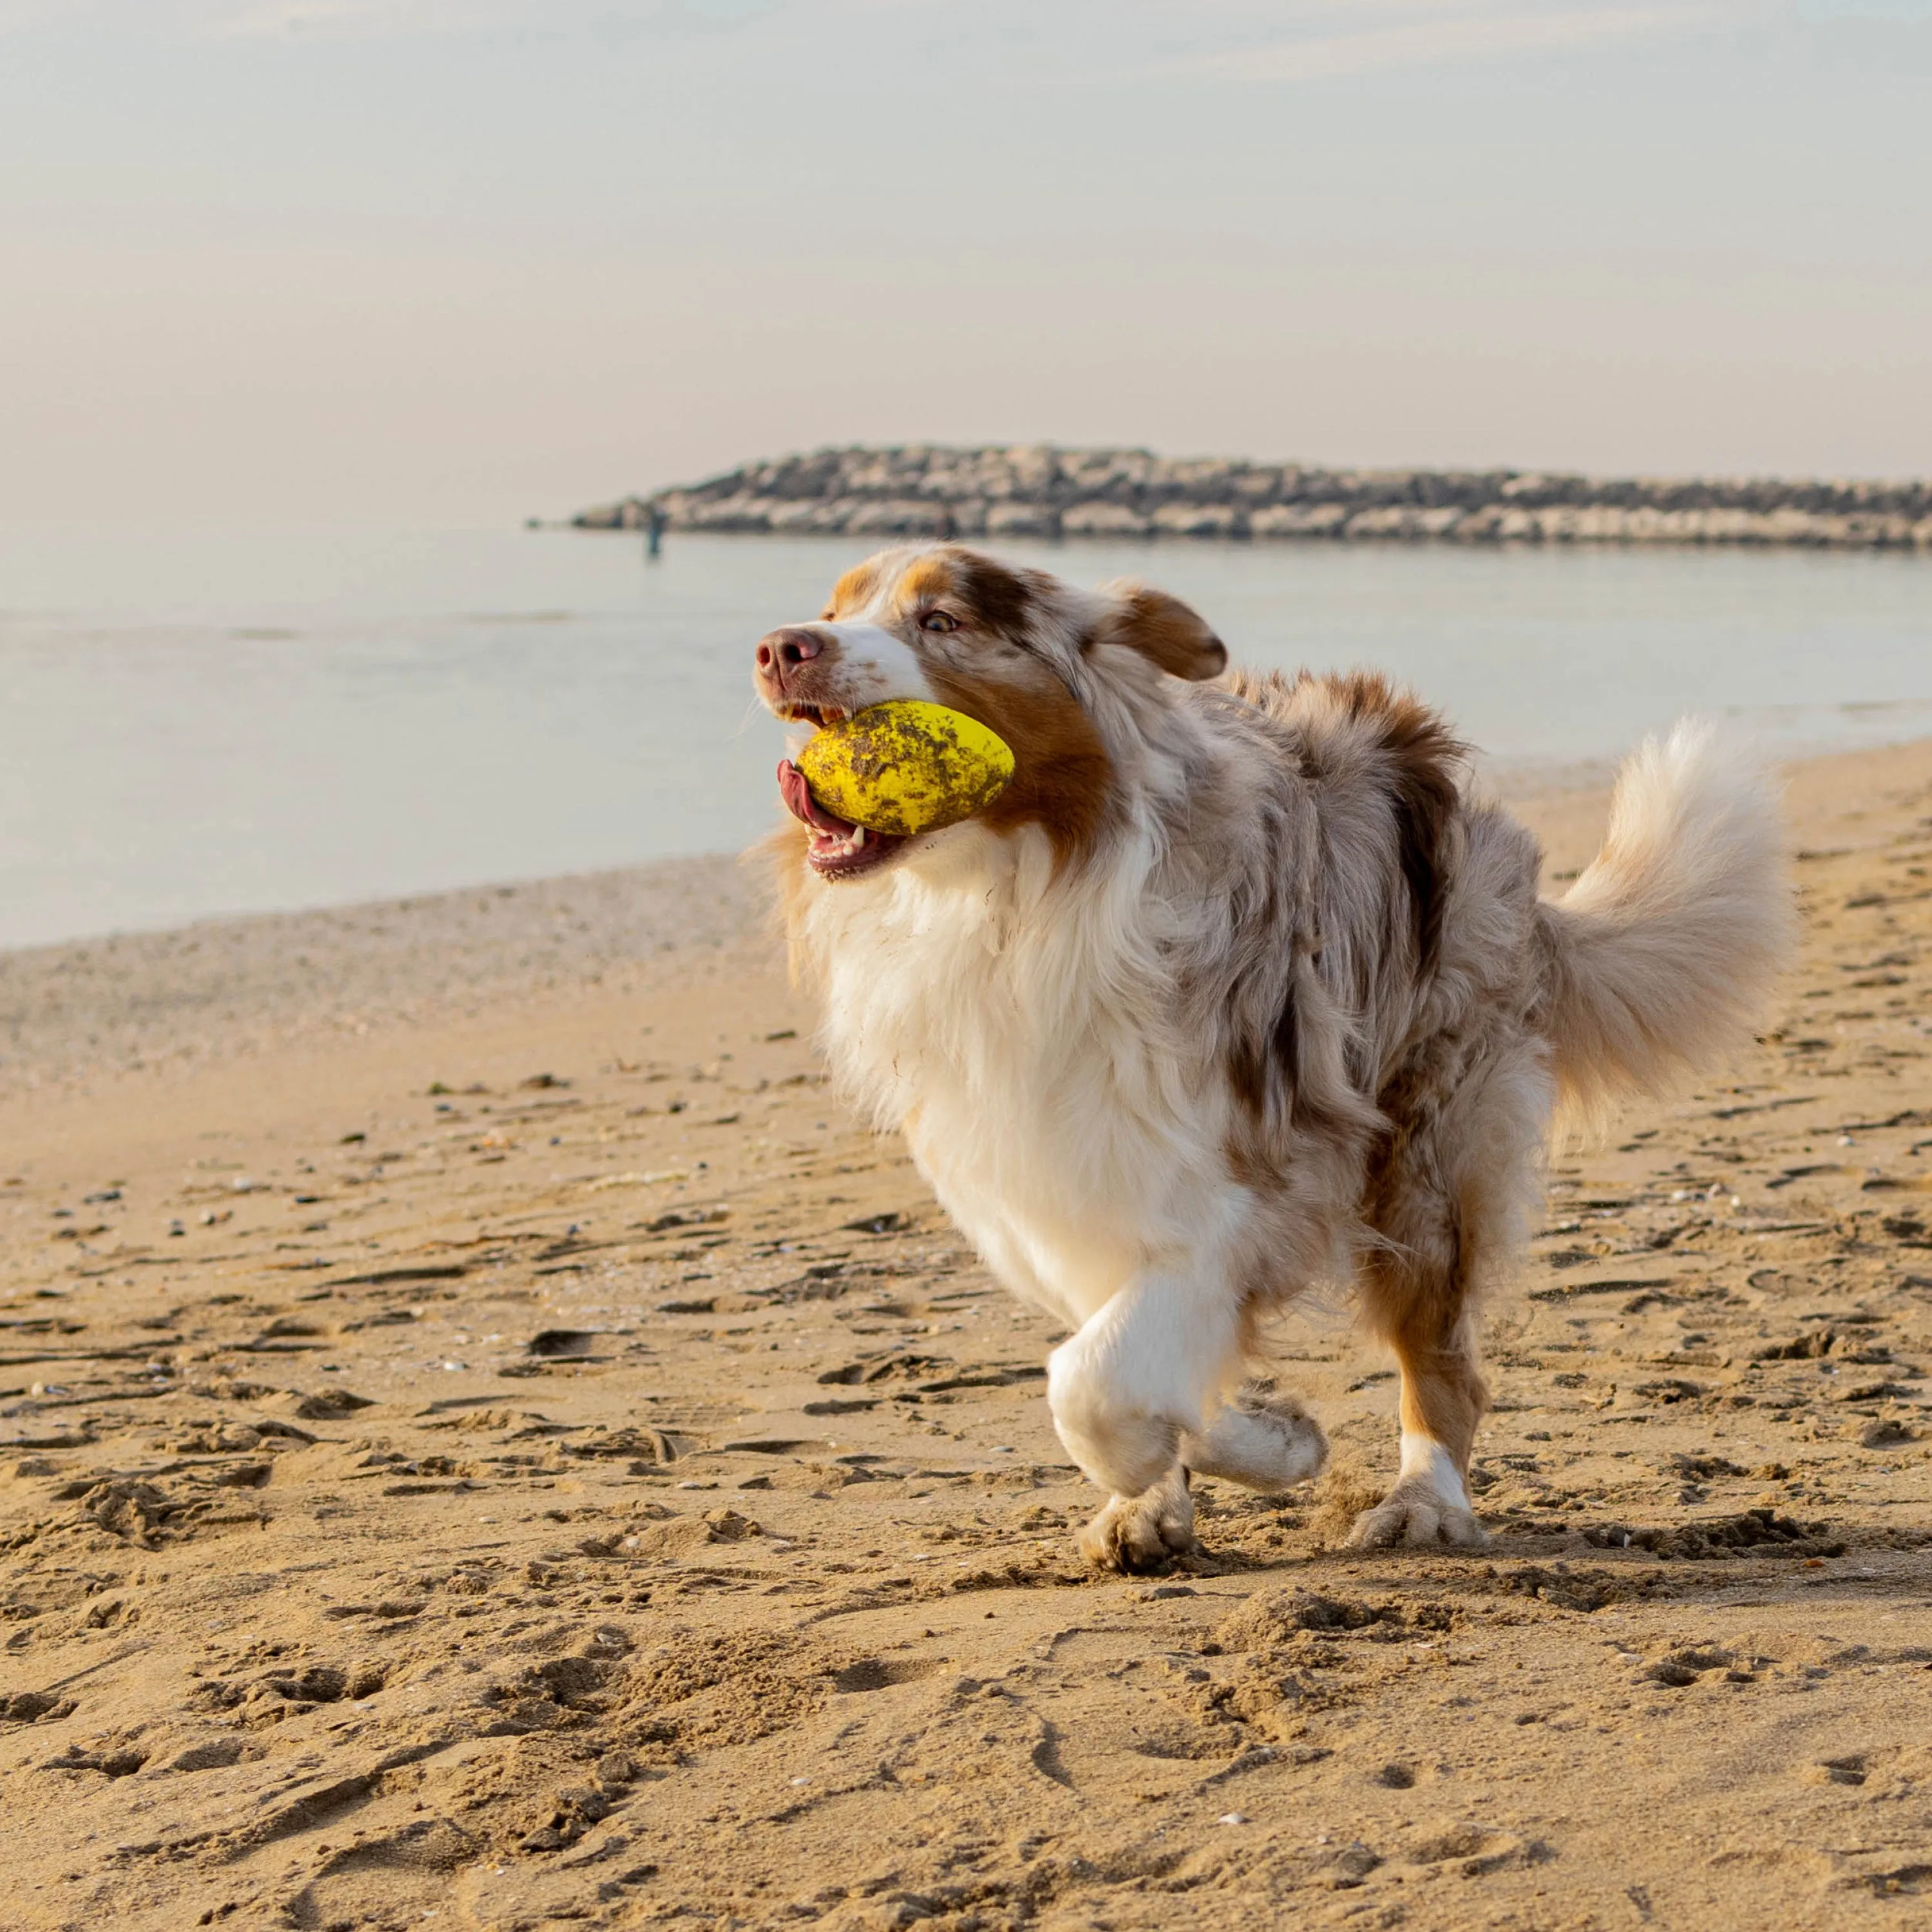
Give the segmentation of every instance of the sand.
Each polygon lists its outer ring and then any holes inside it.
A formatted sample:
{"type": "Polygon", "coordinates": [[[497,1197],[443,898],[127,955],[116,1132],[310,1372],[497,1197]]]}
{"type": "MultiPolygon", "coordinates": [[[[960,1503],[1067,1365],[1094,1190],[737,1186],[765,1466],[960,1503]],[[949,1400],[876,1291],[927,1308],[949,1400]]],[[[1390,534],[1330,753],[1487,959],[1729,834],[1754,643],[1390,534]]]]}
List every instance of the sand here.
{"type": "MultiPolygon", "coordinates": [[[[1553,1164],[1548,1211],[1521,1283],[1490,1317],[1497,1411],[1481,1435],[1476,1484],[1494,1542],[1477,1554],[1347,1553],[1340,1527],[1394,1462],[1390,1365],[1332,1310],[1283,1326],[1283,1371],[1314,1400],[1337,1446],[1332,1474],[1284,1504],[1203,1484],[1204,1557],[1154,1580],[1088,1574],[1072,1532],[1095,1503],[1052,1436],[1041,1394],[1049,1324],[1007,1300],[948,1228],[896,1145],[864,1132],[831,1097],[743,879],[706,865],[23,954],[1,960],[0,1739],[9,1928],[763,1926],[1834,1928],[1925,1924],[1932,1872],[1932,746],[1803,766],[1789,800],[1808,938],[1774,1032],[1724,1076],[1553,1164]]],[[[1580,792],[1524,802],[1560,876],[1588,855],[1604,800],[1580,792]]]]}

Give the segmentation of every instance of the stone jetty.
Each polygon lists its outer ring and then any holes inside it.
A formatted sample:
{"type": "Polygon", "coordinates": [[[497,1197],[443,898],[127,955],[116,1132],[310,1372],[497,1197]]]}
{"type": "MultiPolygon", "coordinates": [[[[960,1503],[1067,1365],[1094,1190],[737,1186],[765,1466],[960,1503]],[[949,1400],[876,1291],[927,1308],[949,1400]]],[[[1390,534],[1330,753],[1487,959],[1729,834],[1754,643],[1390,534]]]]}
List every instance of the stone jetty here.
{"type": "Polygon", "coordinates": [[[974,448],[917,446],[832,448],[744,466],[706,481],[585,511],[570,520],[584,529],[646,530],[656,514],[670,530],[890,538],[1188,539],[1772,545],[1932,551],[1932,483],[1832,480],[1598,478],[1551,472],[1340,469],[1230,458],[1163,457],[1142,449],[1076,449],[1045,446],[974,448]]]}

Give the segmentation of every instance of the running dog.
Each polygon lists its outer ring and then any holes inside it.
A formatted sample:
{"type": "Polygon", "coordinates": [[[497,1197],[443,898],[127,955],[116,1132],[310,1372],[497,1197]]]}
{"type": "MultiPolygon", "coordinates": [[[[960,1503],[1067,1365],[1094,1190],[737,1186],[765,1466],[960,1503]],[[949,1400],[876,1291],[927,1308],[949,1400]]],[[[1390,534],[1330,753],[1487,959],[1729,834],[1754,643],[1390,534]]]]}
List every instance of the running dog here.
{"type": "Polygon", "coordinates": [[[756,688],[779,718],[814,728],[888,698],[931,699],[982,721],[1014,750],[1014,780],[980,817],[915,838],[887,837],[831,817],[788,760],[778,782],[792,819],[772,842],[794,967],[824,1000],[826,1044],[837,1078],[880,1126],[899,1129],[940,1202],[1005,1285],[1071,1331],[1049,1358],[1049,1406],[1066,1450],[1108,1498],[1081,1538],[1092,1562],[1137,1571],[1193,1549],[1190,1472],[1276,1493],[1318,1473],[1328,1447],[1316,1423],[1265,1378],[1265,1321],[1316,1285],[1352,1282],[1366,1326],[1391,1348],[1401,1370],[1400,1474],[1353,1530],[1359,1545],[1474,1546],[1484,1539],[1466,1484],[1485,1402],[1476,1315],[1521,1251],[1553,1112],[1659,1091],[1745,1038],[1789,950],[1791,919],[1774,796],[1763,776],[1690,724],[1636,752],[1618,776],[1604,849],[1560,902],[1538,899],[1539,850],[1530,832],[1472,794],[1467,754],[1440,716],[1373,674],[1289,678],[1229,670],[1224,645],[1187,604],[1138,584],[1088,591],[950,544],[889,550],[847,573],[816,620],[773,630],[756,646],[756,688]]]}

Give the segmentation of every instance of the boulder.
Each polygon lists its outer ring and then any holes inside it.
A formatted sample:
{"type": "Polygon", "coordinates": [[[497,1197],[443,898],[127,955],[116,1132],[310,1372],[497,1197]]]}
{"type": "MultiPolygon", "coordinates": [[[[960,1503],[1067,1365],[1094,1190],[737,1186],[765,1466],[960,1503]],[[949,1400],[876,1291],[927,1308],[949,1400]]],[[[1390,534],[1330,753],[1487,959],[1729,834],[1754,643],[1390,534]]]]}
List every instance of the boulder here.
{"type": "Polygon", "coordinates": [[[992,537],[1052,538],[1060,535],[1060,514],[1051,508],[1010,500],[989,506],[986,521],[986,534],[992,537]]]}
{"type": "Polygon", "coordinates": [[[1108,500],[1077,502],[1061,511],[1060,520],[1062,534],[1067,536],[1101,537],[1146,537],[1154,533],[1154,520],[1124,503],[1108,500]]]}
{"type": "Polygon", "coordinates": [[[1156,534],[1200,538],[1225,538],[1248,535],[1248,518],[1245,513],[1226,503],[1185,501],[1166,504],[1155,512],[1150,523],[1156,534]]]}

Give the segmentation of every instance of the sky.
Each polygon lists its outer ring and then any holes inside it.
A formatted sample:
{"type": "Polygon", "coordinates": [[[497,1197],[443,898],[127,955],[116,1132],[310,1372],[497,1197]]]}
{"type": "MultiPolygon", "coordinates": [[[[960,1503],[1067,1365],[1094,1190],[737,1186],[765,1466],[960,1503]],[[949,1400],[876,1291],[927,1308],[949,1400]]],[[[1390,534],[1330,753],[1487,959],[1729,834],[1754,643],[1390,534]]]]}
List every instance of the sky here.
{"type": "Polygon", "coordinates": [[[1610,473],[1932,473],[1932,0],[0,0],[0,523],[492,524],[574,508],[826,442],[1097,442],[1344,464],[1551,466],[1610,473]]]}

